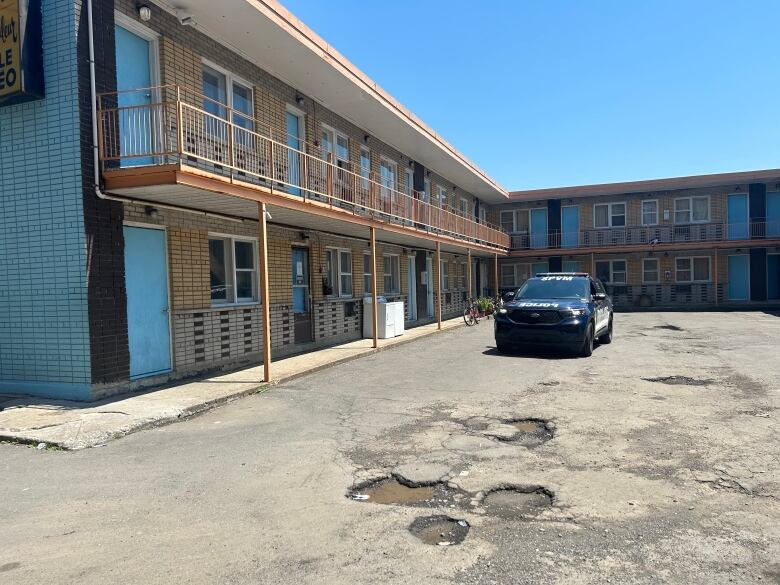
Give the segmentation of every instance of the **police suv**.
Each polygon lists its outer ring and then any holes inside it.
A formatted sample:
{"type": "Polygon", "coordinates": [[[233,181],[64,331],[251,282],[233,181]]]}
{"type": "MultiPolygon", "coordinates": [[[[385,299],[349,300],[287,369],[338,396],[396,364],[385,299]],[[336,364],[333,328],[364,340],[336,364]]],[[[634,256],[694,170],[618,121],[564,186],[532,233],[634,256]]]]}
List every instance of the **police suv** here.
{"type": "Polygon", "coordinates": [[[498,352],[506,352],[517,346],[527,345],[562,346],[573,350],[580,356],[587,357],[592,354],[595,340],[603,344],[611,343],[613,332],[613,310],[612,303],[601,282],[585,273],[540,273],[526,281],[497,313],[494,323],[495,340],[498,352]]]}

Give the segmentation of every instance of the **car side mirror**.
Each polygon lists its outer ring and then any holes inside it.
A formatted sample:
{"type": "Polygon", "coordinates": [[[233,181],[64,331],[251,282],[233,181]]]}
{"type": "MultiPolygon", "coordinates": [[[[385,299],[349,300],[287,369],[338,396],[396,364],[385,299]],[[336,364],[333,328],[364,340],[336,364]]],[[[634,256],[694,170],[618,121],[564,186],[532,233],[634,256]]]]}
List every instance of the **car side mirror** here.
{"type": "Polygon", "coordinates": [[[593,295],[594,300],[605,300],[607,299],[607,295],[606,293],[602,293],[598,292],[593,295]]]}
{"type": "Polygon", "coordinates": [[[514,299],[515,292],[507,292],[502,295],[502,300],[505,302],[510,302],[514,299]]]}

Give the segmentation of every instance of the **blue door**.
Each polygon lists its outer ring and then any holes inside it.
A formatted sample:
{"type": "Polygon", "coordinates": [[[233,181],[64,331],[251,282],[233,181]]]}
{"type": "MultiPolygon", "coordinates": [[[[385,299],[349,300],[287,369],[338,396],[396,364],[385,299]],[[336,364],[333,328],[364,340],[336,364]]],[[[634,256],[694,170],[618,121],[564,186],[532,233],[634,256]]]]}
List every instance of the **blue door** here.
{"type": "Polygon", "coordinates": [[[780,299],[780,254],[769,254],[767,257],[767,298],[770,300],[776,300],[780,299]]]}
{"type": "Polygon", "coordinates": [[[547,209],[532,209],[530,213],[531,248],[545,248],[548,246],[547,231],[548,226],[547,219],[547,209]]]}
{"type": "Polygon", "coordinates": [[[117,76],[119,131],[119,153],[122,157],[121,166],[139,166],[153,164],[153,157],[145,156],[155,151],[152,130],[151,95],[150,42],[120,26],[115,26],[115,32],[117,76]]]}
{"type": "Polygon", "coordinates": [[[749,239],[748,199],[747,194],[730,194],[728,197],[728,239],[733,240],[742,240],[749,239]]]}
{"type": "Polygon", "coordinates": [[[289,168],[288,175],[288,182],[292,185],[288,187],[288,191],[292,194],[297,195],[301,195],[301,189],[297,187],[301,186],[301,173],[300,168],[301,156],[297,151],[301,150],[302,145],[300,137],[300,119],[298,115],[288,111],[286,114],[287,134],[287,144],[292,150],[288,151],[288,164],[289,168]]]}
{"type": "Polygon", "coordinates": [[[129,226],[124,228],[128,334],[131,379],[167,372],[171,370],[167,268],[165,230],[129,226]]]}
{"type": "Polygon", "coordinates": [[[728,257],[728,296],[729,300],[749,300],[749,255],[735,255],[728,257]]]}
{"type": "Polygon", "coordinates": [[[577,247],[579,244],[579,207],[575,206],[562,207],[561,214],[562,236],[561,247],[577,247]]]}
{"type": "Polygon", "coordinates": [[[767,193],[767,218],[766,235],[774,237],[780,236],[780,192],[767,193]]]}

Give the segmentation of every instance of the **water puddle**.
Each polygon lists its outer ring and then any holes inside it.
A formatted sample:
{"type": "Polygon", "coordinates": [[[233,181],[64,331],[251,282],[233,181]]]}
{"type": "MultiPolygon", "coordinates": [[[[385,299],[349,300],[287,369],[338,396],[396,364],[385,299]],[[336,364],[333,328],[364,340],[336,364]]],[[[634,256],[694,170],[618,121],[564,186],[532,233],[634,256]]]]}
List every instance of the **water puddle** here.
{"type": "Polygon", "coordinates": [[[463,495],[459,490],[451,488],[442,483],[422,486],[412,486],[406,485],[393,478],[387,478],[367,483],[358,487],[348,494],[348,498],[358,501],[362,501],[379,504],[395,504],[412,506],[437,507],[454,505],[457,501],[463,499],[463,495]]]}
{"type": "Polygon", "coordinates": [[[417,517],[409,527],[410,532],[419,538],[423,543],[431,545],[446,546],[460,544],[465,539],[470,527],[467,521],[460,519],[456,519],[446,516],[432,516],[428,517],[417,517]]]}
{"type": "Polygon", "coordinates": [[[532,447],[540,445],[552,439],[554,433],[552,429],[545,420],[530,418],[528,419],[516,419],[505,421],[505,423],[513,427],[518,431],[514,434],[507,437],[496,437],[503,442],[509,442],[523,445],[527,447],[532,447]]]}
{"type": "Polygon", "coordinates": [[[685,376],[672,375],[674,376],[650,377],[641,378],[646,381],[660,383],[670,385],[678,385],[701,386],[712,384],[713,380],[707,379],[697,379],[685,376]]]}
{"type": "Polygon", "coordinates": [[[530,487],[528,488],[503,488],[492,491],[487,494],[482,502],[482,506],[488,514],[507,519],[527,519],[535,516],[553,505],[553,493],[543,487],[530,487]]]}

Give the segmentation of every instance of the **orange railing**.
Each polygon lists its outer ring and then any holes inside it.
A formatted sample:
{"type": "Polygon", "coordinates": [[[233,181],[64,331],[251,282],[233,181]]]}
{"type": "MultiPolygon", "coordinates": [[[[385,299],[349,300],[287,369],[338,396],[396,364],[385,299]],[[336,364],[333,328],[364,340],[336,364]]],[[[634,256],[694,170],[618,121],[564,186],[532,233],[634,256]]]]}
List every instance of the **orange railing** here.
{"type": "Polygon", "coordinates": [[[349,161],[339,160],[316,143],[302,141],[219,102],[176,85],[102,94],[98,99],[100,158],[103,170],[161,164],[174,162],[283,191],[289,194],[347,209],[356,214],[502,249],[509,249],[510,237],[496,226],[477,221],[467,212],[429,203],[429,195],[401,186],[400,177],[379,176],[365,169],[354,169],[349,161]]]}

